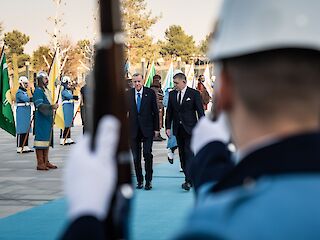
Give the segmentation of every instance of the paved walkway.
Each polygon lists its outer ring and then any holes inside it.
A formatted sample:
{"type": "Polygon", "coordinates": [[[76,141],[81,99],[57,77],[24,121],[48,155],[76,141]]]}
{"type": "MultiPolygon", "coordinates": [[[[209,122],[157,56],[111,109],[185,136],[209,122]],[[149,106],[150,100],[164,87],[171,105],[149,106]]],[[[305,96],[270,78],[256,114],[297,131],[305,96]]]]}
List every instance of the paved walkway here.
{"type": "MultiPolygon", "coordinates": [[[[2,218],[47,202],[59,198],[63,196],[62,183],[62,174],[64,163],[67,159],[67,154],[72,146],[63,146],[59,145],[59,130],[55,128],[54,139],[54,149],[50,148],[49,155],[49,160],[58,166],[58,169],[46,171],[35,171],[36,161],[35,153],[17,154],[16,151],[16,140],[17,139],[0,129],[0,218],[2,218]]],[[[166,141],[161,142],[154,142],[153,148],[154,160],[154,164],[162,163],[167,161],[166,148],[166,141]]],[[[72,138],[76,140],[82,133],[82,126],[77,126],[72,129],[72,138]]],[[[33,146],[33,136],[29,136],[29,146],[33,146]]]]}

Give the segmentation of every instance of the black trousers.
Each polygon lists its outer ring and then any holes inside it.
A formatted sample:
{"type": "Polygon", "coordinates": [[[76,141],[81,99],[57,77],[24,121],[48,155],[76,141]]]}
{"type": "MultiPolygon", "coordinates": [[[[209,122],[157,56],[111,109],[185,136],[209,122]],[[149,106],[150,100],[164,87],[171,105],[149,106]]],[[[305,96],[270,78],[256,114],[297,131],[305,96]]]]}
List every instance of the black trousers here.
{"type": "Polygon", "coordinates": [[[194,156],[194,155],[190,147],[191,137],[191,135],[187,133],[182,125],[180,123],[176,136],[179,153],[179,156],[181,164],[181,168],[182,168],[185,175],[185,181],[191,183],[191,180],[188,168],[188,164],[194,156]]]}
{"type": "Polygon", "coordinates": [[[151,182],[152,180],[153,168],[153,157],[152,152],[153,136],[148,137],[144,137],[142,133],[140,127],[136,138],[131,138],[131,148],[133,156],[134,163],[136,176],[138,184],[139,183],[143,183],[143,178],[141,162],[141,150],[142,150],[145,163],[145,178],[146,182],[151,182]]]}
{"type": "Polygon", "coordinates": [[[68,133],[68,130],[69,128],[66,127],[63,132],[60,128],[60,138],[71,138],[71,128],[68,133]]]}
{"type": "Polygon", "coordinates": [[[29,133],[23,133],[21,134],[17,134],[17,147],[22,147],[25,137],[26,137],[26,141],[24,146],[28,146],[28,141],[29,135],[28,137],[29,133]]]}

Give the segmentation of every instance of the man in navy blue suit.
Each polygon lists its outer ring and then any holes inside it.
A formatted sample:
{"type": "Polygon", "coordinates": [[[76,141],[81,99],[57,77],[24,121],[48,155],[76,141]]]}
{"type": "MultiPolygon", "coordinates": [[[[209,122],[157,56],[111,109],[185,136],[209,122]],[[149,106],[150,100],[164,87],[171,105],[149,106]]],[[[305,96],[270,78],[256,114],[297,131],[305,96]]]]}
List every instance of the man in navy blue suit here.
{"type": "Polygon", "coordinates": [[[133,88],[128,91],[129,105],[129,118],[131,133],[130,131],[131,136],[130,140],[132,153],[133,155],[135,170],[137,181],[137,189],[143,188],[143,182],[144,182],[141,164],[141,149],[145,163],[145,182],[146,180],[145,189],[150,191],[152,187],[153,162],[152,147],[154,134],[159,131],[159,113],[155,94],[153,90],[147,87],[143,86],[144,82],[142,74],[135,73],[132,78],[133,88]]]}

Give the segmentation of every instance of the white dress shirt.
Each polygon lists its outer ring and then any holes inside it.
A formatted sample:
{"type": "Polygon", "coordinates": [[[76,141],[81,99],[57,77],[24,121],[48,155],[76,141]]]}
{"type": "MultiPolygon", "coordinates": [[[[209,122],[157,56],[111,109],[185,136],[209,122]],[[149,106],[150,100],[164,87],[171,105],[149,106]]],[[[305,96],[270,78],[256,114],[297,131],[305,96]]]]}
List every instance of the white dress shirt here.
{"type": "Polygon", "coordinates": [[[178,104],[181,104],[185,94],[187,88],[187,84],[185,87],[186,88],[184,88],[180,91],[178,91],[177,98],[177,102],[179,97],[179,92],[181,92],[181,102],[178,104]]]}
{"type": "Polygon", "coordinates": [[[142,100],[143,88],[143,87],[139,90],[141,91],[137,91],[135,88],[135,98],[137,104],[137,93],[140,93],[141,100],[142,100]]]}

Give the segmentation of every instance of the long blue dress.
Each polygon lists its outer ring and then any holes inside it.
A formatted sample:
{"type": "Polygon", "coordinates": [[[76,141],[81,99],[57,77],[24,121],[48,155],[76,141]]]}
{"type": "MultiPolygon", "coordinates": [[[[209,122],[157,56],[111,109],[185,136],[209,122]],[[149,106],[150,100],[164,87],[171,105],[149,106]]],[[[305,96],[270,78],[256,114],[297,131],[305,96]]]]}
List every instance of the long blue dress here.
{"type": "Polygon", "coordinates": [[[34,148],[39,149],[45,149],[49,148],[50,142],[50,137],[53,137],[51,133],[52,129],[53,121],[53,111],[50,103],[47,96],[51,96],[49,90],[45,90],[39,87],[38,86],[35,90],[33,97],[34,103],[36,108],[35,117],[35,133],[34,148]]]}

